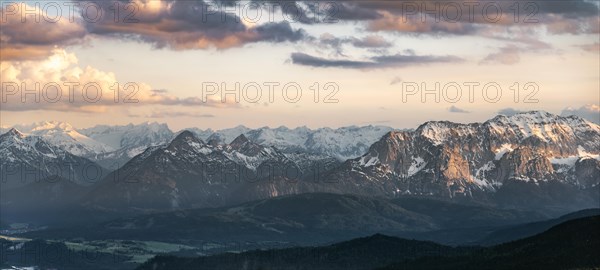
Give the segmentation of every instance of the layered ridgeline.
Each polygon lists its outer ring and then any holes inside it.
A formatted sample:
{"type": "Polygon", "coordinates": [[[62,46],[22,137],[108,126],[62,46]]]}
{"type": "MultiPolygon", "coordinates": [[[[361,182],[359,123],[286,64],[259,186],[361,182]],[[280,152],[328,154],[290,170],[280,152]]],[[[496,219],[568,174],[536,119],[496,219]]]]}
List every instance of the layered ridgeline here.
{"type": "Polygon", "coordinates": [[[108,168],[115,169],[123,165],[132,158],[150,147],[162,144],[172,140],[174,133],[170,130],[166,124],[150,123],[144,123],[136,125],[131,124],[120,126],[114,126],[100,125],[90,128],[80,130],[81,133],[98,142],[111,148],[111,151],[97,152],[89,158],[108,168]]]}
{"type": "Polygon", "coordinates": [[[600,265],[600,260],[597,251],[600,246],[598,226],[600,226],[600,215],[566,221],[538,234],[509,243],[486,248],[451,247],[428,242],[402,239],[379,234],[325,246],[262,250],[254,250],[236,253],[228,253],[212,256],[179,256],[159,255],[149,260],[136,269],[142,270],[183,269],[240,269],[255,270],[266,269],[329,270],[333,269],[356,270],[378,269],[382,270],[411,269],[542,269],[597,269],[600,265]]]}
{"type": "Polygon", "coordinates": [[[333,168],[339,164],[336,159],[308,154],[285,154],[273,147],[263,146],[250,141],[244,135],[240,135],[229,144],[208,144],[188,131],[183,131],[169,143],[149,148],[109,175],[87,196],[87,205],[104,209],[125,210],[154,210],[199,207],[211,207],[289,194],[319,191],[318,175],[333,168]]]}
{"type": "Polygon", "coordinates": [[[18,125],[11,127],[28,136],[33,136],[42,138],[49,143],[58,146],[72,154],[82,157],[92,157],[97,154],[113,151],[114,148],[101,142],[87,136],[83,134],[68,123],[52,121],[45,121],[26,125],[18,125]]]}
{"type": "Polygon", "coordinates": [[[425,123],[413,131],[394,131],[387,134],[374,144],[364,156],[347,161],[343,166],[331,172],[327,177],[353,189],[348,191],[353,193],[389,196],[408,195],[431,196],[458,199],[474,199],[494,202],[513,207],[528,206],[548,208],[569,209],[597,206],[600,177],[600,126],[575,116],[562,117],[544,112],[526,112],[509,117],[501,115],[483,123],[460,124],[443,121],[425,123]]]}
{"type": "Polygon", "coordinates": [[[12,128],[19,131],[23,136],[40,138],[48,143],[65,151],[73,155],[91,160],[106,168],[115,169],[122,165],[134,156],[139,154],[149,147],[170,141],[173,137],[173,132],[169,130],[166,124],[149,123],[145,123],[137,125],[113,126],[104,126],[102,125],[86,129],[76,129],[67,123],[52,121],[45,121],[26,125],[17,125],[12,128]]]}
{"type": "Polygon", "coordinates": [[[175,243],[183,243],[193,241],[212,241],[224,243],[236,242],[240,243],[277,242],[300,245],[310,245],[328,243],[379,233],[383,233],[415,239],[422,239],[451,244],[471,244],[486,236],[493,227],[506,226],[527,222],[543,220],[544,216],[534,212],[481,206],[468,205],[426,198],[400,198],[392,199],[362,196],[324,193],[306,193],[296,195],[282,196],[219,208],[181,209],[126,216],[96,223],[88,221],[84,224],[68,225],[46,231],[31,232],[22,236],[28,238],[73,239],[82,237],[89,239],[115,239],[161,241],[175,243]]]}
{"type": "Polygon", "coordinates": [[[27,136],[13,128],[0,136],[0,158],[1,179],[0,184],[2,188],[2,193],[8,192],[10,189],[23,186],[46,179],[49,181],[54,181],[60,179],[65,179],[82,186],[91,185],[106,176],[109,173],[103,167],[98,165],[86,158],[75,155],[68,151],[46,140],[46,137],[31,135],[27,136]]]}
{"type": "Polygon", "coordinates": [[[361,127],[353,126],[337,128],[338,129],[326,128],[310,129],[306,127],[299,127],[292,129],[283,126],[276,128],[272,128],[264,127],[256,129],[250,129],[243,126],[239,126],[234,128],[215,131],[207,130],[189,129],[200,138],[212,144],[224,144],[229,143],[239,135],[243,134],[251,141],[264,145],[277,147],[281,151],[288,153],[300,152],[314,154],[330,156],[334,157],[342,161],[352,158],[358,157],[366,153],[370,146],[385,134],[393,129],[389,127],[381,126],[367,126],[361,127]]]}
{"type": "MultiPolygon", "coordinates": [[[[560,219],[540,222],[543,227],[527,224],[503,230],[503,234],[519,236],[506,243],[488,247],[480,247],[465,243],[455,246],[415,239],[410,236],[399,237],[384,228],[408,228],[412,230],[427,230],[444,223],[445,216],[409,211],[403,201],[394,202],[350,195],[316,194],[306,194],[259,201],[230,208],[184,210],[160,213],[116,220],[106,223],[55,230],[29,232],[21,236],[26,238],[0,239],[5,257],[3,266],[26,266],[30,260],[41,268],[84,269],[134,269],[134,263],[148,260],[135,269],[321,269],[434,269],[598,269],[600,258],[597,253],[600,243],[599,233],[600,217],[597,209],[574,213],[560,219]],[[49,248],[73,255],[66,260],[58,260],[44,256],[33,257],[16,251],[49,250],[49,248]],[[94,257],[80,256],[77,250],[94,250],[94,257]],[[335,219],[344,212],[349,213],[343,216],[351,221],[335,219]],[[47,241],[29,240],[45,236],[47,241]],[[523,227],[528,228],[526,236],[521,234],[523,227]],[[320,237],[320,242],[310,242],[320,237]],[[115,254],[107,256],[103,252],[115,254]]],[[[440,202],[435,209],[449,207],[447,215],[452,215],[456,225],[462,227],[471,223],[489,222],[504,221],[502,216],[507,214],[516,218],[514,210],[496,210],[470,206],[460,211],[454,211],[459,205],[440,202]]],[[[419,199],[418,204],[431,200],[419,199]]]]}
{"type": "MultiPolygon", "coordinates": [[[[75,155],[87,158],[109,169],[117,169],[128,161],[148,148],[170,142],[180,132],[174,133],[166,124],[152,123],[133,124],[117,126],[99,125],[94,127],[82,129],[75,129],[68,123],[52,121],[46,121],[25,125],[17,125],[13,127],[28,136],[36,136],[75,155]]],[[[231,143],[234,139],[243,134],[251,141],[267,146],[273,146],[285,153],[294,153],[298,152],[330,156],[342,161],[360,156],[367,152],[369,146],[393,128],[383,126],[343,127],[336,129],[327,128],[311,129],[304,127],[291,129],[284,127],[273,128],[265,127],[254,129],[243,126],[239,126],[232,128],[219,130],[191,128],[187,129],[204,141],[213,145],[223,145],[231,143]]],[[[0,132],[4,133],[8,131],[10,127],[1,127],[0,132]]]]}

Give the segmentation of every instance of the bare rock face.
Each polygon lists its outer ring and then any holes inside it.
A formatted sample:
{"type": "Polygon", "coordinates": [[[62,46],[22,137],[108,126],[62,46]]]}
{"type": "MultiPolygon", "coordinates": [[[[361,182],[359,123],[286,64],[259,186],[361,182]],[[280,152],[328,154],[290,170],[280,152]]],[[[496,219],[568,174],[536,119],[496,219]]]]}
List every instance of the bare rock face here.
{"type": "Polygon", "coordinates": [[[592,158],[582,158],[578,159],[569,177],[574,180],[577,185],[583,188],[592,188],[598,186],[598,182],[600,178],[600,161],[592,158]]]}
{"type": "Polygon", "coordinates": [[[460,150],[456,148],[448,149],[444,147],[441,158],[442,163],[440,167],[440,173],[442,178],[449,182],[458,183],[466,183],[471,182],[470,166],[467,160],[460,154],[460,150]]]}
{"type": "Polygon", "coordinates": [[[573,188],[573,192],[597,186],[600,181],[598,165],[600,158],[600,126],[575,116],[562,117],[543,112],[526,112],[509,117],[498,116],[484,123],[460,124],[445,121],[425,123],[413,131],[391,132],[374,144],[364,156],[348,161],[336,171],[331,172],[328,177],[373,191],[378,189],[382,196],[397,196],[406,194],[447,198],[469,198],[489,201],[508,182],[519,181],[539,186],[540,183],[554,183],[540,188],[568,185],[573,188]]]}
{"type": "Polygon", "coordinates": [[[549,180],[554,179],[554,170],[550,161],[545,154],[547,152],[539,152],[529,146],[521,146],[513,151],[504,155],[499,162],[497,182],[502,182],[508,179],[519,179],[528,180],[532,179],[537,180],[549,180]]]}

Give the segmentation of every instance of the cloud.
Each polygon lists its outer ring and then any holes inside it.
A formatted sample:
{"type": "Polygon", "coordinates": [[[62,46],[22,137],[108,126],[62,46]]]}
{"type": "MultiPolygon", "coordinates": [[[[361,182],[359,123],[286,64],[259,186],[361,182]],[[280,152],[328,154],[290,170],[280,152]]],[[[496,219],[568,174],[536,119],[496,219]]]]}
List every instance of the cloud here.
{"type": "Polygon", "coordinates": [[[343,54],[345,44],[353,46],[357,48],[370,49],[383,49],[391,47],[393,44],[381,36],[379,35],[368,35],[361,38],[353,37],[337,37],[329,33],[323,33],[319,38],[314,40],[317,46],[324,47],[330,47],[334,49],[336,54],[340,56],[345,56],[344,52],[343,54]]]}
{"type": "Polygon", "coordinates": [[[573,115],[581,117],[589,121],[593,122],[597,124],[600,124],[600,106],[599,106],[595,104],[588,104],[590,105],[583,106],[579,108],[573,108],[569,107],[564,109],[561,114],[562,116],[566,116],[573,115]]]}
{"type": "Polygon", "coordinates": [[[346,14],[342,13],[340,19],[347,20],[369,20],[369,29],[376,31],[390,31],[432,34],[475,34],[481,25],[494,25],[503,26],[521,24],[526,24],[531,27],[548,26],[550,33],[566,32],[577,33],[593,31],[596,26],[593,22],[597,17],[599,7],[592,1],[581,0],[561,1],[551,1],[519,2],[519,7],[524,13],[517,18],[509,11],[515,8],[515,3],[507,1],[479,1],[469,9],[465,2],[461,3],[456,2],[423,0],[425,1],[360,1],[349,5],[341,4],[340,10],[349,10],[346,14]],[[495,18],[494,10],[502,10],[500,18],[495,18]],[[525,15],[525,10],[534,12],[525,15]],[[359,9],[361,13],[351,12],[359,9]],[[561,26],[552,24],[563,24],[561,26]],[[368,17],[363,15],[368,13],[368,17]],[[354,14],[358,15],[353,18],[354,14]]]}
{"type": "Polygon", "coordinates": [[[373,69],[380,68],[403,67],[415,65],[438,63],[451,63],[463,61],[461,58],[454,56],[440,56],[426,55],[400,54],[377,56],[372,57],[366,60],[328,59],[309,55],[304,53],[295,52],[291,56],[292,63],[299,65],[328,68],[329,67],[357,69],[373,69]]]}
{"type": "Polygon", "coordinates": [[[316,57],[307,54],[301,53],[292,53],[291,57],[292,63],[300,65],[310,66],[317,67],[330,67],[353,68],[366,68],[375,64],[376,63],[370,62],[357,61],[349,60],[333,60],[316,57]]]}
{"type": "MultiPolygon", "coordinates": [[[[330,19],[346,21],[371,21],[381,19],[385,14],[411,16],[421,21],[422,16],[427,16],[426,21],[434,22],[433,13],[437,16],[441,17],[440,21],[447,21],[471,23],[477,24],[514,23],[514,19],[511,12],[515,7],[513,2],[482,0],[473,5],[472,16],[469,16],[469,8],[465,2],[451,2],[440,0],[424,0],[420,1],[333,1],[329,2],[301,1],[286,1],[286,7],[278,9],[296,17],[301,17],[300,22],[308,24],[313,24],[320,21],[313,15],[326,16],[330,19]],[[504,11],[499,21],[493,20],[493,12],[496,7],[504,11]],[[490,14],[487,18],[484,14],[490,14]]],[[[572,18],[593,17],[597,16],[598,6],[591,1],[583,0],[572,0],[568,1],[548,1],[520,2],[519,8],[524,12],[535,10],[535,15],[544,16],[549,15],[562,18],[572,18]]],[[[220,0],[217,2],[225,2],[230,6],[234,3],[239,3],[244,1],[226,0],[220,0]]],[[[519,17],[520,21],[525,20],[525,15],[519,17]]],[[[545,19],[537,21],[543,23],[545,19]]],[[[538,18],[533,15],[533,19],[538,18]]]]}
{"type": "Polygon", "coordinates": [[[386,48],[391,46],[392,44],[379,35],[369,35],[362,38],[363,39],[354,38],[350,38],[351,44],[359,48],[386,48]]]}
{"type": "Polygon", "coordinates": [[[49,56],[54,48],[59,47],[63,47],[83,42],[83,38],[88,34],[80,19],[71,22],[66,18],[59,19],[55,22],[52,22],[51,17],[45,12],[38,7],[30,6],[24,3],[11,3],[0,7],[0,13],[2,13],[2,27],[0,27],[0,54],[2,57],[1,61],[20,60],[37,60],[45,58],[49,56]],[[19,11],[27,8],[29,16],[25,17],[25,22],[23,22],[19,11]],[[51,19],[41,19],[39,18],[49,18],[51,19]]]}
{"type": "Polygon", "coordinates": [[[597,43],[589,44],[580,45],[576,46],[578,47],[585,51],[595,53],[600,53],[600,43],[596,42],[597,43]]]}
{"type": "Polygon", "coordinates": [[[383,16],[376,20],[369,21],[367,24],[367,29],[371,31],[380,31],[397,32],[417,34],[448,34],[459,35],[474,34],[477,29],[474,24],[446,22],[446,21],[435,22],[435,18],[430,18],[424,22],[422,21],[420,16],[401,16],[387,12],[382,12],[383,16]]]}
{"type": "Polygon", "coordinates": [[[448,111],[452,113],[469,113],[471,112],[460,108],[453,105],[452,106],[448,108],[448,111]]]}
{"type": "MultiPolygon", "coordinates": [[[[87,25],[89,32],[98,35],[140,40],[149,43],[158,48],[166,47],[177,50],[217,48],[224,49],[242,46],[249,43],[260,42],[269,42],[276,43],[288,41],[298,41],[308,37],[302,29],[294,30],[287,21],[277,22],[271,22],[254,26],[248,26],[241,22],[241,18],[237,14],[217,9],[213,11],[214,5],[203,1],[139,1],[135,4],[141,8],[135,18],[138,22],[132,23],[115,22],[114,18],[106,17],[99,22],[87,25]]],[[[108,12],[112,7],[112,3],[99,3],[108,12]]]]}
{"type": "Polygon", "coordinates": [[[390,85],[394,85],[402,82],[404,80],[401,77],[397,76],[395,77],[394,77],[390,83],[390,85]]]}
{"type": "Polygon", "coordinates": [[[155,89],[151,90],[153,92],[151,93],[158,94],[164,94],[168,92],[168,90],[164,89],[155,89]]]}
{"type": "Polygon", "coordinates": [[[512,116],[516,114],[522,113],[523,111],[511,108],[506,108],[499,110],[498,113],[499,114],[508,116],[512,116]]]}
{"type": "Polygon", "coordinates": [[[567,17],[555,16],[551,15],[546,17],[545,27],[548,33],[553,34],[598,34],[600,31],[600,18],[596,16],[587,18],[567,17]]]}
{"type": "MultiPolygon", "coordinates": [[[[504,1],[475,1],[471,4],[476,4],[472,11],[465,2],[437,1],[426,0],[422,1],[356,1],[347,9],[351,11],[360,10],[361,16],[352,17],[353,12],[349,12],[340,17],[341,20],[356,21],[362,21],[367,31],[378,32],[382,31],[411,36],[446,37],[459,36],[471,36],[490,39],[503,40],[508,44],[524,45],[520,51],[512,48],[506,48],[494,53],[489,54],[482,63],[496,63],[511,65],[520,62],[520,53],[531,52],[537,52],[541,49],[550,49],[551,45],[543,41],[544,37],[548,35],[562,35],[566,34],[577,35],[596,34],[600,33],[600,19],[598,15],[599,7],[596,2],[584,0],[516,2],[504,1]],[[499,8],[502,12],[498,20],[494,19],[493,11],[499,8]],[[516,3],[521,11],[518,16],[509,11],[514,10],[516,3]],[[456,12],[456,5],[461,12],[456,12]],[[486,16],[490,10],[492,15],[486,16]],[[369,14],[368,18],[362,14],[369,14]]],[[[339,4],[339,6],[346,8],[348,4],[339,4]]]]}
{"type": "Polygon", "coordinates": [[[179,111],[154,111],[148,114],[137,114],[133,113],[129,114],[130,117],[153,118],[172,118],[181,117],[204,118],[212,118],[216,115],[197,112],[179,111]]]}
{"type": "MultiPolygon", "coordinates": [[[[295,42],[314,39],[302,29],[293,29],[288,19],[293,18],[303,24],[324,23],[318,19],[328,18],[336,20],[362,22],[369,31],[389,31],[413,34],[440,35],[480,35],[488,31],[496,32],[507,31],[510,40],[512,29],[508,31],[506,26],[520,27],[527,15],[520,16],[517,24],[510,11],[515,3],[499,1],[479,1],[473,12],[469,12],[463,2],[459,3],[462,13],[459,19],[455,19],[455,7],[449,6],[453,2],[441,1],[349,1],[318,2],[308,1],[285,1],[281,6],[259,1],[250,2],[259,9],[273,12],[273,8],[288,15],[281,21],[258,24],[250,23],[241,18],[244,14],[238,6],[235,11],[220,9],[218,3],[229,7],[248,2],[229,0],[203,1],[176,0],[166,1],[131,0],[127,2],[137,7],[131,19],[124,11],[120,17],[114,18],[114,1],[81,1],[85,6],[93,4],[101,9],[104,15],[97,21],[90,22],[88,17],[82,17],[80,9],[76,11],[73,20],[65,12],[56,23],[43,19],[36,23],[31,17],[23,24],[19,12],[11,13],[12,4],[1,7],[7,19],[0,31],[0,50],[4,60],[21,60],[42,59],[50,55],[52,49],[85,43],[89,36],[136,40],[148,43],[157,48],[168,48],[176,50],[205,49],[211,48],[222,49],[241,47],[247,44],[259,42],[279,43],[284,42],[295,42]],[[498,5],[504,12],[497,22],[483,15],[487,4],[498,5]],[[437,16],[423,11],[434,9],[437,16]],[[437,22],[434,16],[442,17],[437,22]],[[467,13],[474,13],[473,18],[467,13]]],[[[573,0],[569,1],[542,1],[532,2],[537,11],[535,18],[538,23],[532,23],[520,28],[533,29],[544,28],[549,34],[592,34],[600,32],[600,22],[597,5],[591,1],[573,0]]],[[[358,48],[385,48],[392,45],[376,34],[362,38],[349,38],[345,41],[358,48]]],[[[41,10],[35,9],[35,13],[42,14],[44,18],[53,18],[41,10]]],[[[18,8],[35,8],[22,2],[18,8]]],[[[523,9],[526,3],[519,3],[523,9]]]]}
{"type": "Polygon", "coordinates": [[[527,52],[532,53],[555,53],[561,53],[553,47],[552,44],[542,41],[536,38],[538,31],[534,28],[514,28],[506,29],[503,31],[497,31],[497,29],[488,28],[484,31],[480,31],[479,36],[504,42],[506,44],[495,52],[489,54],[478,63],[481,64],[496,64],[513,65],[520,62],[522,54],[527,52]]]}
{"type": "Polygon", "coordinates": [[[148,43],[157,48],[168,48],[176,50],[201,49],[215,48],[224,49],[243,46],[250,43],[263,42],[278,43],[290,41],[295,42],[310,38],[303,29],[293,29],[288,21],[262,23],[250,26],[243,23],[238,15],[223,11],[209,11],[205,9],[210,5],[203,1],[152,1],[134,0],[129,3],[136,7],[134,15],[126,22],[128,13],[114,19],[114,3],[110,1],[85,1],[81,6],[95,6],[101,8],[103,16],[93,22],[81,12],[75,11],[75,16],[70,17],[65,12],[53,22],[49,22],[47,18],[54,18],[41,10],[23,3],[16,5],[3,5],[1,12],[8,12],[2,19],[6,19],[0,30],[0,51],[3,61],[42,59],[50,55],[53,49],[84,43],[88,36],[136,40],[148,43]],[[32,15],[26,21],[22,23],[19,9],[33,10],[41,18],[37,23],[32,15]]]}
{"type": "Polygon", "coordinates": [[[333,7],[335,11],[335,13],[332,17],[336,19],[343,20],[361,21],[366,20],[372,20],[381,18],[382,14],[376,9],[361,6],[359,2],[346,1],[348,2],[337,1],[333,7]]]}
{"type": "Polygon", "coordinates": [[[497,64],[512,65],[518,63],[520,60],[520,49],[514,45],[510,45],[499,49],[499,51],[490,54],[480,61],[480,64],[497,64]]]}
{"type": "Polygon", "coordinates": [[[126,107],[134,106],[155,105],[204,106],[213,107],[239,107],[238,103],[223,103],[218,100],[209,99],[205,102],[199,97],[179,97],[171,95],[165,90],[157,90],[142,82],[127,84],[119,83],[114,73],[99,70],[90,66],[80,68],[76,55],[57,48],[47,59],[39,61],[4,61],[0,67],[0,79],[3,83],[0,89],[2,98],[2,110],[11,111],[45,110],[92,113],[107,111],[109,107],[121,106],[126,107]]]}

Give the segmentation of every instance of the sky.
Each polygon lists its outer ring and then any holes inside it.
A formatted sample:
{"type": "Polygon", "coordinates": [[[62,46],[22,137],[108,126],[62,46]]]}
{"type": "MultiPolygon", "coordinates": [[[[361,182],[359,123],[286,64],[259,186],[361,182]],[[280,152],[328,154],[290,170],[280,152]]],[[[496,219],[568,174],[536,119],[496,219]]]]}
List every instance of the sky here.
{"type": "Polygon", "coordinates": [[[530,110],[543,110],[557,114],[575,114],[600,123],[600,27],[598,1],[571,0],[563,1],[282,1],[181,1],[135,0],[131,1],[3,1],[1,5],[0,50],[0,81],[1,85],[0,126],[43,121],[64,121],[81,128],[102,124],[120,124],[147,122],[167,123],[173,129],[192,127],[220,129],[242,124],[249,127],[276,126],[338,127],[352,125],[384,125],[399,128],[411,128],[431,119],[461,122],[481,122],[499,113],[508,114],[530,110]]]}

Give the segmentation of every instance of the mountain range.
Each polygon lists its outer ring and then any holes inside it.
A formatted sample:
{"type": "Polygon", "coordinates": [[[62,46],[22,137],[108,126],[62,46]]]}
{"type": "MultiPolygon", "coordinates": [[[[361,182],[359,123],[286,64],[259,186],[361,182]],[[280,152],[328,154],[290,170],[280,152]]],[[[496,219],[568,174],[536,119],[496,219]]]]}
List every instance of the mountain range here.
{"type": "Polygon", "coordinates": [[[446,122],[427,122],[413,131],[391,131],[370,147],[369,151],[361,157],[349,160],[325,176],[337,185],[352,187],[352,193],[386,196],[410,195],[442,197],[463,200],[493,201],[506,207],[521,207],[526,205],[535,208],[555,209],[564,212],[598,205],[598,197],[600,177],[600,126],[575,116],[563,117],[543,112],[526,112],[509,117],[500,115],[483,123],[461,124],[446,122]]]}
{"type": "Polygon", "coordinates": [[[218,131],[194,129],[173,132],[164,124],[151,123],[121,126],[98,126],[87,129],[76,129],[65,123],[47,122],[7,129],[0,137],[0,164],[2,171],[0,202],[0,228],[18,239],[45,239],[22,242],[64,249],[85,246],[108,251],[112,245],[130,245],[119,255],[122,261],[115,264],[91,263],[88,268],[129,269],[163,250],[187,258],[158,256],[139,267],[162,269],[202,265],[225,269],[297,268],[303,264],[309,269],[330,269],[335,265],[348,269],[372,269],[379,266],[388,269],[494,269],[519,268],[508,262],[519,262],[531,269],[541,265],[546,269],[568,266],[586,267],[598,263],[583,250],[598,244],[584,241],[580,233],[598,219],[557,229],[556,224],[597,214],[600,200],[600,126],[581,118],[534,111],[508,116],[500,115],[482,123],[461,124],[444,121],[427,122],[413,130],[396,130],[384,127],[351,127],[335,129],[279,128],[250,129],[242,126],[218,131]],[[254,248],[272,247],[273,243],[284,250],[248,251],[254,248]],[[548,250],[532,249],[530,245],[560,247],[548,250]],[[234,249],[243,253],[211,256],[234,249]],[[268,254],[287,259],[270,260],[268,254]],[[532,236],[550,228],[549,234],[532,236]],[[321,257],[307,259],[304,254],[321,257]],[[183,250],[171,245],[186,245],[183,250]],[[357,237],[367,237],[336,244],[357,237]],[[562,215],[588,208],[593,209],[562,215]],[[135,254],[143,248],[144,254],[135,254]]]}
{"type": "Polygon", "coordinates": [[[276,128],[265,127],[253,129],[241,125],[233,128],[219,130],[190,128],[174,132],[165,124],[150,122],[135,125],[131,124],[118,126],[99,125],[90,128],[76,129],[66,122],[45,121],[36,123],[16,125],[12,127],[2,127],[0,133],[4,133],[13,128],[28,136],[37,136],[52,144],[60,147],[72,154],[90,159],[104,167],[115,170],[120,167],[132,158],[150,147],[166,143],[175,138],[177,134],[185,130],[190,131],[205,142],[214,145],[229,144],[240,135],[244,134],[251,141],[267,146],[273,146],[286,153],[295,153],[299,152],[333,157],[341,161],[359,156],[365,153],[370,145],[376,141],[382,136],[393,129],[385,126],[366,126],[362,127],[352,126],[335,129],[328,128],[310,129],[306,127],[300,127],[292,129],[283,126],[276,128]]]}
{"type": "Polygon", "coordinates": [[[22,186],[47,179],[51,181],[59,178],[63,178],[80,185],[90,185],[102,178],[107,174],[107,170],[84,157],[77,156],[57,145],[49,142],[44,138],[40,136],[27,136],[13,128],[7,132],[0,135],[0,167],[2,170],[1,180],[0,184],[3,192],[11,188],[22,186]]]}
{"type": "Polygon", "coordinates": [[[229,144],[221,145],[207,144],[189,131],[183,131],[169,143],[150,148],[107,176],[87,197],[89,206],[120,210],[147,209],[162,210],[197,207],[213,207],[301,192],[300,188],[305,182],[309,190],[314,177],[318,170],[327,171],[339,164],[335,158],[308,155],[287,155],[273,147],[263,146],[248,140],[244,135],[240,135],[229,144]],[[288,183],[301,183],[296,185],[288,183]]]}
{"type": "MultiPolygon", "coordinates": [[[[539,211],[554,216],[581,209],[599,206],[600,185],[600,126],[575,116],[563,117],[540,111],[532,111],[509,116],[500,115],[482,123],[461,124],[444,121],[426,122],[414,130],[394,130],[384,127],[352,127],[336,129],[279,128],[273,129],[266,128],[251,130],[242,126],[222,131],[198,130],[171,132],[165,124],[151,124],[120,126],[99,126],[78,131],[63,123],[45,123],[25,128],[30,133],[24,134],[14,128],[0,136],[2,168],[22,167],[49,177],[54,174],[49,164],[93,164],[101,177],[95,177],[92,184],[82,182],[91,173],[68,166],[60,173],[78,178],[73,182],[89,186],[77,204],[92,209],[123,212],[147,212],[191,208],[220,207],[287,195],[321,192],[386,198],[421,197],[505,208],[539,211]],[[342,156],[358,156],[343,161],[342,156]],[[116,169],[105,164],[119,164],[116,169]]],[[[11,182],[18,182],[20,174],[13,173],[11,182]]],[[[3,206],[10,205],[5,199],[3,206]]]]}

